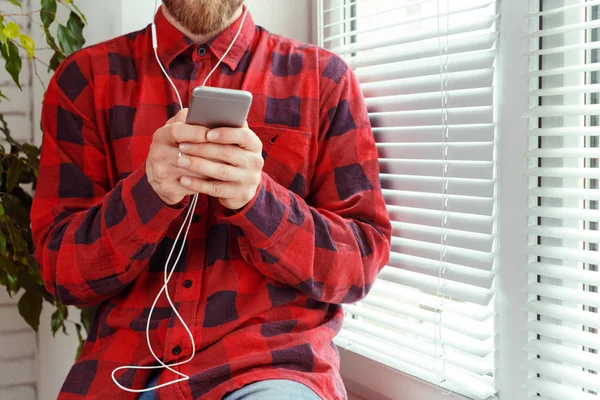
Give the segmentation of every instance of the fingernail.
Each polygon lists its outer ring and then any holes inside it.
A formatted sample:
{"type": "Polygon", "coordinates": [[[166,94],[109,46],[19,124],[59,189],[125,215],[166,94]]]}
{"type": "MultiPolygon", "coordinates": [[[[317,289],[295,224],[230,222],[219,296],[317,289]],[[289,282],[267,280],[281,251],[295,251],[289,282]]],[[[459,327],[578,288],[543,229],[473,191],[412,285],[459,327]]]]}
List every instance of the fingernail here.
{"type": "Polygon", "coordinates": [[[192,180],[188,177],[182,177],[181,182],[184,186],[190,186],[192,184],[192,180]]]}
{"type": "Polygon", "coordinates": [[[213,141],[218,139],[219,135],[220,134],[216,131],[212,130],[207,133],[207,139],[213,141]]]}
{"type": "Polygon", "coordinates": [[[190,162],[189,158],[185,157],[182,157],[178,158],[178,165],[183,168],[185,168],[189,167],[191,163],[190,162]]]}
{"type": "Polygon", "coordinates": [[[182,143],[179,145],[179,149],[183,152],[186,152],[191,150],[191,145],[187,143],[182,143]]]}

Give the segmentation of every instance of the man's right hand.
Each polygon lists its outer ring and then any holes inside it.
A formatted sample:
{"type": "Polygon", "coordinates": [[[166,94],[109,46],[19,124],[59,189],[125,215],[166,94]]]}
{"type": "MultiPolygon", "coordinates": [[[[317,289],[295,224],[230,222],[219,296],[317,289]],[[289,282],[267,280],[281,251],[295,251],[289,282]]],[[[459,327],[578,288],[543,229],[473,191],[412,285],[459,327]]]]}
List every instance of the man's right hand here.
{"type": "Polygon", "coordinates": [[[183,200],[185,196],[195,194],[180,184],[180,179],[185,176],[196,178],[203,178],[202,176],[194,175],[188,171],[178,167],[177,163],[179,152],[178,144],[183,142],[200,143],[207,143],[206,136],[208,129],[204,127],[189,125],[185,123],[188,110],[183,108],[180,112],[154,133],[152,142],[146,162],[146,175],[151,186],[164,203],[170,206],[177,204],[183,200]]]}

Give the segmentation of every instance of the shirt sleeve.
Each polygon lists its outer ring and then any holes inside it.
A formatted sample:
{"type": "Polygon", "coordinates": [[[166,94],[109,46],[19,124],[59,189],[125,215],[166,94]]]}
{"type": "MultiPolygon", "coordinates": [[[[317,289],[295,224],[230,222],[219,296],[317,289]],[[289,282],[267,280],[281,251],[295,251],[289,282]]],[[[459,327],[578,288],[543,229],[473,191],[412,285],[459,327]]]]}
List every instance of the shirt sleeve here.
{"type": "Polygon", "coordinates": [[[233,215],[217,212],[218,217],[240,227],[245,237],[240,243],[241,253],[265,275],[278,282],[292,286],[320,301],[331,303],[353,303],[366,296],[378,273],[389,260],[391,225],[380,185],[378,155],[363,97],[353,72],[338,56],[331,56],[321,71],[321,113],[318,161],[306,200],[276,182],[263,172],[261,183],[256,195],[250,203],[233,215]]]}
{"type": "Polygon", "coordinates": [[[68,305],[89,305],[101,302],[117,294],[141,272],[171,222],[180,215],[184,206],[172,208],[165,205],[148,183],[144,163],[123,180],[111,178],[106,153],[106,140],[97,128],[94,99],[91,83],[91,67],[86,59],[76,55],[62,63],[50,82],[42,108],[43,141],[39,176],[31,213],[33,239],[45,286],[61,303],[68,305]]]}

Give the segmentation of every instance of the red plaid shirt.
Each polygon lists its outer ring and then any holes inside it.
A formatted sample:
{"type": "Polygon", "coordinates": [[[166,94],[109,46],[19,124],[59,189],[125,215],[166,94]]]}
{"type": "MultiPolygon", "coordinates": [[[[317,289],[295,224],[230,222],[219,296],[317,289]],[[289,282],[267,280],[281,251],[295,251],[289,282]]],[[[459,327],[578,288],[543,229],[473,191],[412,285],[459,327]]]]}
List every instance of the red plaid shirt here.
{"type": "MultiPolygon", "coordinates": [[[[189,236],[169,289],[181,315],[193,331],[197,352],[192,362],[177,368],[192,379],[160,389],[160,399],[216,399],[251,382],[274,378],[295,380],[308,386],[324,399],[345,399],[345,392],[338,372],[339,356],[332,341],[344,321],[341,305],[363,299],[389,255],[391,229],[378,178],[378,156],[361,91],[352,71],[336,56],[324,50],[274,35],[255,25],[248,16],[242,34],[207,85],[248,90],[255,97],[247,123],[264,144],[265,167],[256,197],[238,213],[230,216],[214,198],[200,196],[189,236]]],[[[179,110],[176,98],[153,56],[150,27],[77,52],[60,66],[49,86],[43,108],[43,147],[39,180],[31,216],[34,239],[45,285],[63,304],[86,305],[101,303],[85,347],[62,387],[60,399],[108,399],[136,397],[119,389],[111,380],[111,371],[120,365],[155,365],[146,343],[145,329],[150,307],[163,282],[163,267],[187,206],[170,207],[163,204],[146,180],[145,161],[154,132],[179,110]]],[[[241,18],[207,45],[196,45],[170,24],[159,11],[156,16],[160,57],[175,82],[185,104],[228,47],[238,29],[241,18]]],[[[151,339],[155,350],[168,364],[189,357],[191,342],[163,296],[151,318],[151,339]]],[[[118,378],[126,387],[144,388],[150,371],[128,370],[118,378]]],[[[178,377],[173,373],[162,371],[159,384],[178,377]]]]}

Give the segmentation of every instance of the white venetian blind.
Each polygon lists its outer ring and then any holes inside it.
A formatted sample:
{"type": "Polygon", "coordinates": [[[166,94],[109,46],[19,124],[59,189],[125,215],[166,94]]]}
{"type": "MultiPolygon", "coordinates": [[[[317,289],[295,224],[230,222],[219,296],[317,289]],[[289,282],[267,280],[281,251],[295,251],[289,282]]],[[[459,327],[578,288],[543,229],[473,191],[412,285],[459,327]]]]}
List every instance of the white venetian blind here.
{"type": "Polygon", "coordinates": [[[600,199],[599,139],[600,135],[600,1],[569,0],[571,1],[531,0],[530,71],[530,89],[529,214],[528,314],[528,361],[525,366],[528,371],[528,398],[555,400],[600,400],[600,334],[599,295],[600,277],[598,267],[600,256],[598,252],[600,212],[598,206],[600,199]]]}
{"type": "Polygon", "coordinates": [[[320,45],[342,56],[355,71],[364,94],[379,152],[382,188],[393,224],[392,252],[389,265],[385,266],[366,301],[346,307],[346,323],[336,342],[341,346],[411,375],[474,399],[487,399],[495,396],[494,368],[495,364],[494,290],[496,273],[495,252],[495,66],[497,53],[496,2],[491,0],[323,0],[319,2],[320,45]]]}

